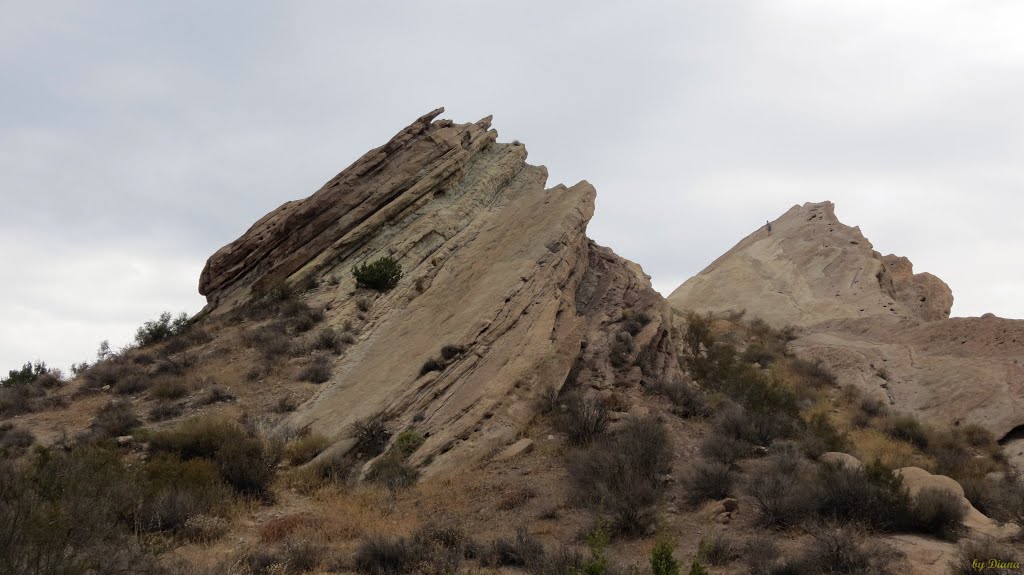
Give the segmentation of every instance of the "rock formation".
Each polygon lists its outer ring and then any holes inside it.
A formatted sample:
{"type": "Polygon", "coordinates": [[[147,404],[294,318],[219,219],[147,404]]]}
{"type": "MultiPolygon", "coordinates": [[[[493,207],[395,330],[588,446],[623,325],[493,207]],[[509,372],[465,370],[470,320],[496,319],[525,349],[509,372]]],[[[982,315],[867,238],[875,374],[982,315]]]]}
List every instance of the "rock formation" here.
{"type": "Polygon", "coordinates": [[[952,295],[946,283],[927,273],[914,274],[908,258],[880,255],[858,229],[838,222],[831,202],[795,206],[772,223],[771,233],[761,227],[671,294],[667,300],[678,310],[746,313],[746,317],[760,317],[777,327],[796,325],[799,337],[792,345],[798,353],[825,361],[838,377],[840,385],[853,384],[899,408],[944,425],[980,424],[1002,439],[1024,423],[1024,321],[995,318],[949,318],[952,295]]]}
{"type": "Polygon", "coordinates": [[[337,440],[332,455],[353,447],[352,422],[383,412],[394,430],[415,426],[427,439],[411,460],[428,471],[514,443],[533,414],[533,399],[546,387],[559,388],[585,374],[588,385],[597,389],[662,377],[676,368],[670,338],[668,307],[639,267],[596,245],[584,235],[594,208],[595,189],[587,182],[545,189],[546,168],[526,164],[527,149],[518,143],[500,144],[488,118],[467,125],[436,119],[442,108],[421,117],[382,146],[366,154],[308,198],[286,203],[259,220],[241,237],[211,256],[200,278],[200,292],[208,296],[207,314],[224,314],[282,283],[318,285],[302,297],[325,310],[327,326],[353,325],[359,336],[331,365],[331,379],[285,423],[290,426],[310,428],[337,440]],[[387,255],[397,258],[405,273],[399,285],[385,294],[355,287],[352,266],[387,255]],[[437,371],[422,369],[427,361],[439,357],[443,346],[450,346],[437,371]]]}

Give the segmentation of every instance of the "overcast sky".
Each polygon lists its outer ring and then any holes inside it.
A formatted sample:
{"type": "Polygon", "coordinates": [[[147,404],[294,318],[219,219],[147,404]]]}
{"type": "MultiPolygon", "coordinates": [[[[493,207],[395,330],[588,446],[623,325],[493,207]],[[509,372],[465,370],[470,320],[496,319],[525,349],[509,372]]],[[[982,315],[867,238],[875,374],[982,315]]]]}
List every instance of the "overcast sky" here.
{"type": "Polygon", "coordinates": [[[908,256],[917,270],[935,273],[953,287],[955,315],[1024,316],[1024,20],[1024,1],[964,0],[622,2],[482,1],[340,2],[0,1],[0,371],[37,358],[66,368],[73,361],[92,360],[99,341],[127,344],[139,324],[163,310],[197,312],[205,302],[195,290],[204,259],[282,201],[307,196],[360,155],[435,106],[446,106],[446,117],[465,123],[492,113],[500,141],[523,140],[533,162],[550,168],[550,185],[588,179],[599,191],[590,236],[642,265],[664,295],[749,233],[798,202],[833,200],[844,223],[858,225],[879,251],[908,256]]]}

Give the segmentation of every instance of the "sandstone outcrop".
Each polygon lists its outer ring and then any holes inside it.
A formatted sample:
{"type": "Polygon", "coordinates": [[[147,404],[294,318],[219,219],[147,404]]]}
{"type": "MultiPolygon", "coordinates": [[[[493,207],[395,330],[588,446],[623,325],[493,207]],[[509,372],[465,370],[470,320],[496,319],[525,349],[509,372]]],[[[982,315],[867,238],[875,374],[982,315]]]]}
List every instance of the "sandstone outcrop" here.
{"type": "Polygon", "coordinates": [[[438,109],[416,120],[386,144],[366,154],[308,198],[287,203],[262,218],[241,237],[211,256],[200,278],[200,291],[208,297],[207,314],[223,314],[281,283],[317,285],[302,296],[310,305],[324,309],[326,326],[352,325],[356,340],[331,362],[330,379],[282,425],[315,430],[336,440],[331,457],[352,447],[354,421],[382,412],[394,431],[415,427],[426,439],[410,460],[428,471],[482,457],[514,442],[534,412],[533,399],[546,388],[582,382],[597,389],[662,377],[676,369],[670,336],[668,307],[640,268],[586,238],[586,227],[594,208],[595,189],[587,182],[545,189],[547,169],[527,164],[524,145],[498,143],[489,118],[468,125],[434,119],[444,110],[438,109]],[[352,266],[387,255],[397,259],[405,273],[399,285],[385,294],[355,287],[352,266]],[[423,370],[426,361],[440,357],[443,346],[449,346],[437,369],[423,370]]]}
{"type": "Polygon", "coordinates": [[[747,318],[760,317],[776,327],[795,326],[799,338],[791,344],[798,354],[823,360],[837,376],[840,385],[853,384],[898,408],[943,425],[980,424],[1002,439],[1024,424],[1024,321],[995,318],[949,318],[952,294],[946,283],[927,273],[915,274],[908,258],[879,254],[857,228],[839,223],[830,202],[796,205],[766,228],[757,230],[673,292],[667,299],[675,309],[721,313],[745,311],[747,318]]]}

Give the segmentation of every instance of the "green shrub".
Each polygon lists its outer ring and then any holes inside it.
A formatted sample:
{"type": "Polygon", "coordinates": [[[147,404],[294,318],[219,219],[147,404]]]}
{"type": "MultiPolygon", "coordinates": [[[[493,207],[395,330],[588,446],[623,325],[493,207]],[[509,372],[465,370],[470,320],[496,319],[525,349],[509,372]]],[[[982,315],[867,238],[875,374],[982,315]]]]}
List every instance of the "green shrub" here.
{"type": "Polygon", "coordinates": [[[394,449],[399,453],[401,457],[406,458],[416,451],[424,443],[425,438],[421,433],[414,429],[409,429],[399,434],[395,442],[394,449]]]}
{"type": "Polygon", "coordinates": [[[384,292],[396,287],[402,276],[402,267],[392,256],[385,256],[370,263],[357,264],[352,270],[358,287],[372,289],[380,292],[384,292]]]}
{"type": "Polygon", "coordinates": [[[694,559],[691,565],[691,568],[688,575],[708,575],[708,572],[701,562],[697,559],[694,559]]]}
{"type": "Polygon", "coordinates": [[[8,376],[4,378],[0,378],[0,387],[12,387],[20,385],[26,385],[34,382],[40,377],[50,372],[45,363],[46,362],[26,362],[20,370],[9,370],[8,376]]]}
{"type": "Polygon", "coordinates": [[[650,561],[651,569],[653,575],[679,575],[679,562],[672,556],[674,547],[671,541],[665,538],[661,538],[655,545],[651,552],[650,561]]]}
{"type": "Polygon", "coordinates": [[[136,344],[140,347],[145,347],[166,340],[171,337],[178,334],[183,333],[189,324],[189,318],[187,314],[183,313],[173,319],[169,312],[162,312],[158,319],[145,322],[137,331],[135,337],[136,344]]]}

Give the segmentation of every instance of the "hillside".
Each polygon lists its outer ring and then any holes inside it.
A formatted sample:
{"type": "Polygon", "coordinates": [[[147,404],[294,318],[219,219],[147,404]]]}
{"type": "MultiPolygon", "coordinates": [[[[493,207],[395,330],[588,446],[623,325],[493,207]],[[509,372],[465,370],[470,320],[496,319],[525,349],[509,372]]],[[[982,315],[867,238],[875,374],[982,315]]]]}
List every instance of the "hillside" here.
{"type": "Polygon", "coordinates": [[[101,354],[69,377],[36,364],[10,374],[0,387],[0,508],[0,574],[199,574],[520,572],[539,575],[844,573],[969,573],[975,558],[1015,560],[1024,524],[1024,486],[997,440],[1018,425],[1020,391],[1011,346],[1017,323],[984,317],[992,339],[959,344],[940,335],[982,324],[948,319],[951,295],[940,279],[913,274],[907,260],[878,256],[856,230],[835,222],[829,203],[795,208],[775,222],[770,237],[757,232],[664,300],[640,268],[586,237],[596,191],[588,182],[546,188],[546,168],[529,165],[524,144],[499,142],[490,118],[463,125],[439,118],[440,108],[415,121],[307,196],[274,209],[210,257],[198,283],[209,304],[194,318],[164,315],[140,327],[135,345],[101,354]],[[985,414],[916,379],[948,368],[953,360],[962,377],[996,374],[981,383],[1009,402],[985,414]],[[901,365],[896,345],[914,360],[901,365]],[[859,376],[868,368],[884,385],[859,376]]]}

